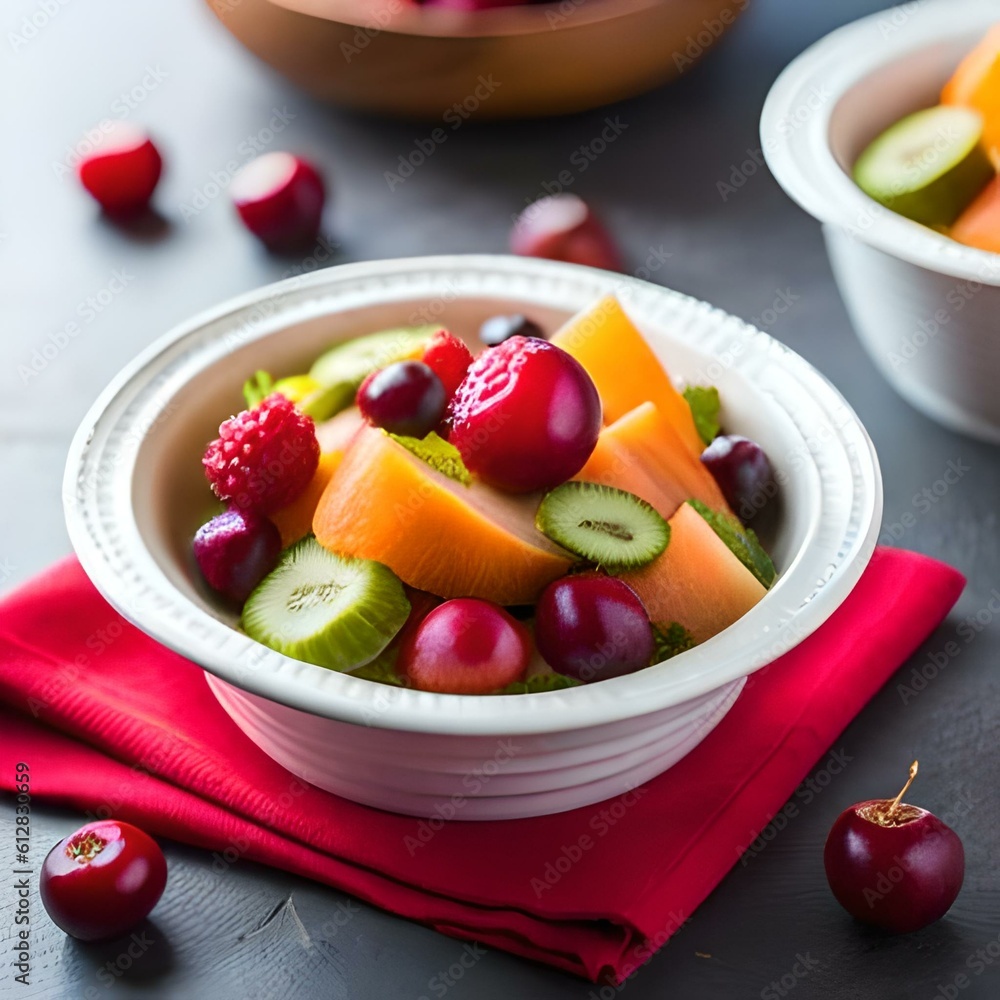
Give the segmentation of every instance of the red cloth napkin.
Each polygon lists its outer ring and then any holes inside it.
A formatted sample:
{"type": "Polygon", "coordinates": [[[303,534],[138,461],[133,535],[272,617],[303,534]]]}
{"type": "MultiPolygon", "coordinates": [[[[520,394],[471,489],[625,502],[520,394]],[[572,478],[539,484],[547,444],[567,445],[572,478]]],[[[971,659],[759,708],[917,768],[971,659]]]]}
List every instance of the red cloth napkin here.
{"type": "Polygon", "coordinates": [[[17,760],[30,764],[32,795],[136,823],[152,832],[222,853],[224,858],[244,857],[316,879],[458,938],[473,939],[592,978],[625,978],[669,938],[713,889],[858,711],[946,615],[965,585],[960,573],[925,556],[879,549],[853,593],[823,628],[750,680],[734,707],[705,741],[670,771],[617,800],[549,817],[505,822],[430,824],[352,803],[301,783],[247,740],[212,696],[200,669],[127,624],[96,592],[74,559],[61,562],[0,603],[0,784],[12,788],[17,760]]]}

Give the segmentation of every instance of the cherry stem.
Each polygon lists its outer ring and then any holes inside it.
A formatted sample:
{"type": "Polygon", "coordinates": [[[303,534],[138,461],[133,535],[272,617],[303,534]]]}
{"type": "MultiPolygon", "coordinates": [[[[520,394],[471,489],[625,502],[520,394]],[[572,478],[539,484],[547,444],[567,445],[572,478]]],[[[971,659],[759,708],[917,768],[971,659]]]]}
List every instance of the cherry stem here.
{"type": "Polygon", "coordinates": [[[911,765],[909,771],[909,776],[907,782],[893,801],[887,812],[887,816],[891,817],[898,807],[903,796],[907,791],[914,780],[918,773],[918,761],[915,760],[911,765]]]}

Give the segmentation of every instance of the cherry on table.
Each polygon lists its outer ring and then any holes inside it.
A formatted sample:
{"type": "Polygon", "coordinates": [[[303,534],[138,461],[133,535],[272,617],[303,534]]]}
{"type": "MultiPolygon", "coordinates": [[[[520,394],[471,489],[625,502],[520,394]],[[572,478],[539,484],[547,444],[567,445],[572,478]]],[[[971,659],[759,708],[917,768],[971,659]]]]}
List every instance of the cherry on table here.
{"type": "Polygon", "coordinates": [[[158,844],[145,832],[130,824],[109,819],[88,823],[55,845],[43,862],[40,878],[40,893],[43,904],[51,919],[67,934],[84,941],[98,941],[115,937],[134,927],[150,913],[162,895],[167,879],[166,861],[158,844]]]}
{"type": "Polygon", "coordinates": [[[916,931],[943,917],[956,898],[964,880],[964,849],[958,834],[930,812],[900,801],[918,773],[918,761],[913,762],[906,784],[894,800],[877,799],[858,803],[841,813],[831,829],[824,850],[824,865],[832,893],[845,909],[858,920],[897,933],[916,931]]]}
{"type": "Polygon", "coordinates": [[[514,254],[550,259],[615,271],[624,271],[622,258],[617,246],[609,232],[587,204],[576,195],[564,193],[541,198],[525,208],[515,222],[510,234],[510,248],[514,254]]]}
{"type": "Polygon", "coordinates": [[[270,249],[279,252],[288,252],[304,248],[318,237],[325,197],[325,187],[322,177],[314,166],[305,160],[289,153],[276,151],[258,156],[239,171],[230,185],[230,193],[239,214],[246,227],[270,249]]]}
{"type": "Polygon", "coordinates": [[[83,157],[77,167],[77,173],[83,186],[109,215],[118,216],[134,215],[146,208],[158,182],[162,169],[162,157],[146,132],[126,121],[116,121],[99,130],[104,137],[92,152],[83,157]]]}

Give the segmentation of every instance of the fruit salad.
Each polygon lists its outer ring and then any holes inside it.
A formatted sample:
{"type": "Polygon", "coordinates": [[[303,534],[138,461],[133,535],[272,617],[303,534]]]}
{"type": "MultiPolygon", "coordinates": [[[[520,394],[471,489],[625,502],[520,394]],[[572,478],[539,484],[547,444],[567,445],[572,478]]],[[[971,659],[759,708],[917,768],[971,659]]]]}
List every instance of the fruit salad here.
{"type": "Polygon", "coordinates": [[[258,371],[243,385],[248,409],[225,421],[203,455],[204,473],[223,510],[199,528],[193,539],[194,562],[217,600],[241,611],[241,626],[252,639],[291,657],[361,678],[433,692],[466,695],[533,693],[601,681],[655,665],[717,635],[758,603],[775,580],[775,568],[747,521],[774,491],[771,465],[760,446],[744,437],[722,434],[719,392],[711,386],[689,386],[681,393],[616,298],[609,295],[547,337],[541,325],[525,315],[491,316],[476,334],[429,326],[371,332],[333,346],[305,372],[277,379],[258,371]]]}
{"type": "Polygon", "coordinates": [[[939,104],[904,117],[876,138],[862,153],[853,167],[854,180],[865,193],[894,212],[943,232],[958,242],[983,250],[1000,252],[1000,97],[1000,25],[996,26],[967,54],[941,92],[939,104]]]}

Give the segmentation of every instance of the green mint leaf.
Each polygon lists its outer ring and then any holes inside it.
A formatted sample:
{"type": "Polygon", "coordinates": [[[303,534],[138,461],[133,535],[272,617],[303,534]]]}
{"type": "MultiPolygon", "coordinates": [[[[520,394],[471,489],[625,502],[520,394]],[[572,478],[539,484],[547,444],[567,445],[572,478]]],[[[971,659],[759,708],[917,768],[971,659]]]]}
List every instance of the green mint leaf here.
{"type": "Polygon", "coordinates": [[[270,374],[266,371],[258,370],[243,386],[243,394],[248,409],[252,409],[261,403],[273,390],[274,382],[270,374]]]}
{"type": "Polygon", "coordinates": [[[471,475],[465,465],[458,450],[435,432],[430,432],[425,438],[421,439],[392,434],[388,435],[403,447],[437,471],[466,486],[470,486],[472,481],[471,475]]]}
{"type": "Polygon", "coordinates": [[[709,444],[718,434],[720,430],[719,416],[721,407],[718,390],[714,387],[688,386],[683,394],[690,407],[697,431],[705,444],[709,444]]]}
{"type": "Polygon", "coordinates": [[[769,588],[776,577],[776,571],[772,561],[761,545],[754,531],[741,523],[736,517],[711,510],[703,503],[695,499],[686,501],[698,512],[733,553],[765,588],[769,588]]]}
{"type": "Polygon", "coordinates": [[[653,631],[655,646],[654,663],[658,663],[669,659],[693,647],[697,644],[692,634],[677,622],[672,622],[668,625],[653,625],[653,631]]]}
{"type": "Polygon", "coordinates": [[[501,694],[527,694],[558,690],[578,686],[581,682],[571,677],[556,673],[546,673],[530,677],[523,681],[513,682],[496,693],[501,694]]]}

